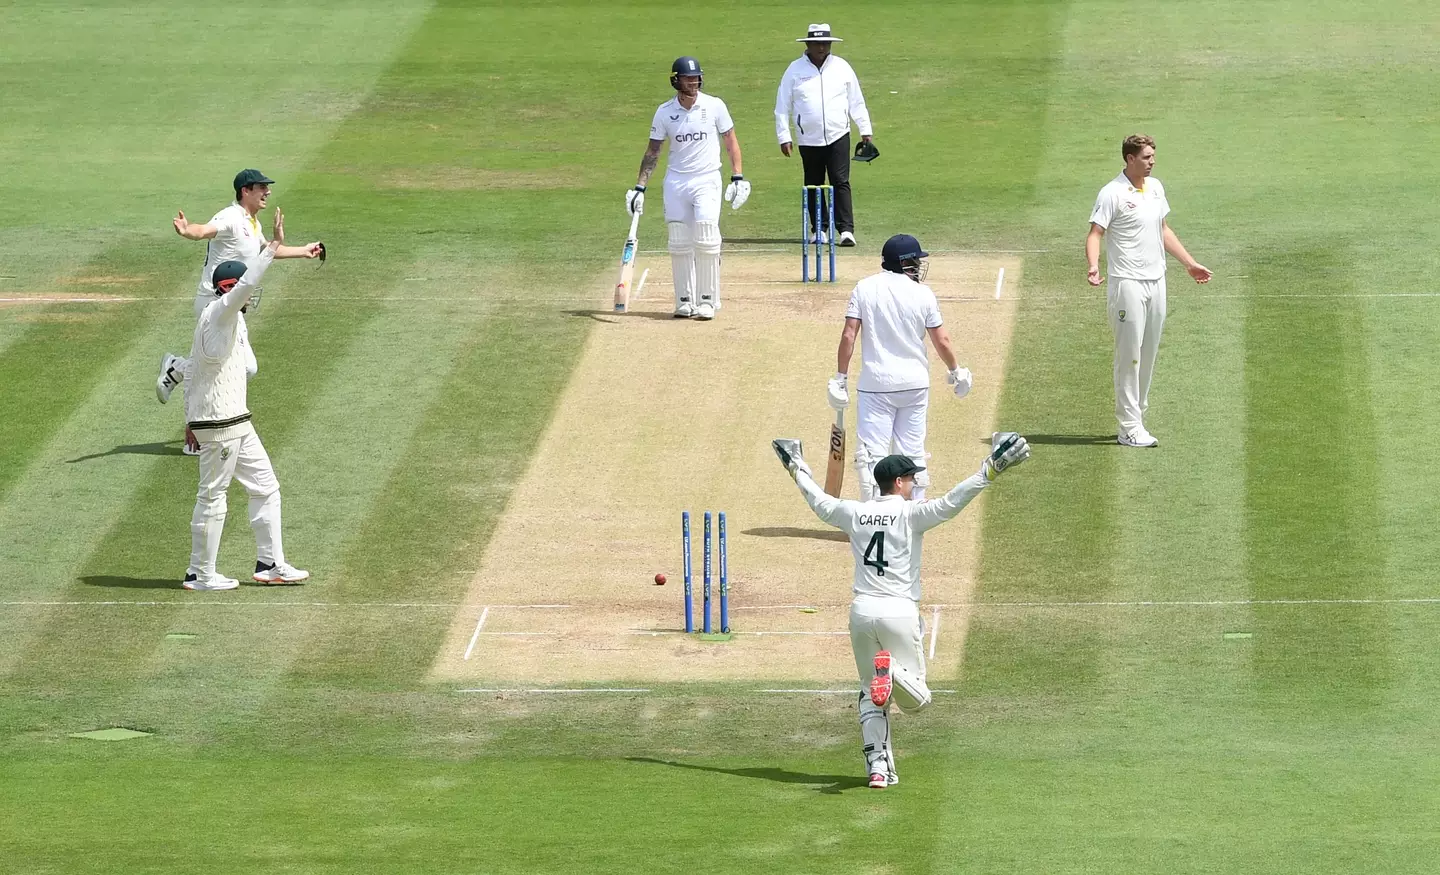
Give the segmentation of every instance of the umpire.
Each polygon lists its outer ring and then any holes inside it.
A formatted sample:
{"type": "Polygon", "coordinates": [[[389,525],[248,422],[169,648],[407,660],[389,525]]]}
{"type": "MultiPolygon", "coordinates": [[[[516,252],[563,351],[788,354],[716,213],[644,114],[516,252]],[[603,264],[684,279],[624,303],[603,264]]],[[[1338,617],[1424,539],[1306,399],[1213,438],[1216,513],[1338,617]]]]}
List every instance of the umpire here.
{"type": "Polygon", "coordinates": [[[862,142],[855,154],[861,160],[870,160],[879,153],[872,144],[871,123],[858,80],[851,66],[844,59],[831,55],[831,44],[842,40],[833,36],[829,24],[822,23],[809,25],[806,37],[795,40],[805,44],[805,53],[789,65],[779,85],[775,111],[777,136],[782,155],[790,157],[792,149],[791,122],[795,124],[806,185],[824,185],[827,177],[834,190],[835,222],[841,246],[855,246],[853,205],[849,180],[850,158],[850,126],[852,119],[859,130],[862,142]]]}

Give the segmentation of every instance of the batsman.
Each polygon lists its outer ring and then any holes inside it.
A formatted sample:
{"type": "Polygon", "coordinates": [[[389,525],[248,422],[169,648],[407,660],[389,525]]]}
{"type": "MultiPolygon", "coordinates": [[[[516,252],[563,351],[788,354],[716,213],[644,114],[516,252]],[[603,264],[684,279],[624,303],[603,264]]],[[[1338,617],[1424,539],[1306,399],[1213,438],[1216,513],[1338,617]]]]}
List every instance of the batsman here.
{"type": "Polygon", "coordinates": [[[842,500],[826,494],[814,480],[798,439],[776,439],[771,445],[818,518],[848,534],[854,559],[853,593],[849,622],[852,649],[860,682],[859,719],[870,788],[881,789],[898,783],[887,709],[892,699],[905,713],[922,711],[931,701],[922,646],[924,632],[918,605],[921,598],[920,569],[924,533],[955,517],[1000,474],[1030,456],[1027,440],[1014,432],[993,434],[991,452],[982,461],[980,469],[937,500],[913,501],[917,476],[924,471],[909,455],[888,455],[872,471],[879,494],[873,501],[842,500]]]}

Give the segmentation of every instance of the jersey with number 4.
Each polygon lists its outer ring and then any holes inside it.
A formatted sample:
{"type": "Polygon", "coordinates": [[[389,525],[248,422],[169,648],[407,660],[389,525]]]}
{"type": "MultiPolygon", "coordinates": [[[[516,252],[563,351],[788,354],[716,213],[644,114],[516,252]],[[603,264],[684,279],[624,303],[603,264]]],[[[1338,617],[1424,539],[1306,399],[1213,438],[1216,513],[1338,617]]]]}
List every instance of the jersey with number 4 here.
{"type": "Polygon", "coordinates": [[[972,475],[939,498],[920,502],[907,501],[898,495],[885,496],[869,502],[840,499],[829,496],[805,471],[799,471],[795,480],[812,509],[821,520],[845,532],[849,537],[855,562],[854,589],[855,596],[877,596],[905,598],[918,602],[921,597],[920,568],[924,532],[954,517],[984,489],[988,482],[982,472],[972,475]]]}

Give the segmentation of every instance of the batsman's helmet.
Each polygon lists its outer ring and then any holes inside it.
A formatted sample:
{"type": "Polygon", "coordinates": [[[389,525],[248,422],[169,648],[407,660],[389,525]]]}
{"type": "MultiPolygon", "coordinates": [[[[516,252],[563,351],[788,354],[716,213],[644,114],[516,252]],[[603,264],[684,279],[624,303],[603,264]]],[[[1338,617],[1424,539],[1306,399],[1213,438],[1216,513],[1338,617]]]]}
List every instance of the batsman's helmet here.
{"type": "Polygon", "coordinates": [[[701,87],[703,87],[703,73],[699,61],[692,56],[683,56],[673,62],[670,83],[674,89],[679,90],[679,77],[684,76],[694,76],[699,78],[701,87]]]}
{"type": "Polygon", "coordinates": [[[222,295],[230,291],[245,273],[248,268],[243,261],[230,260],[217,265],[212,274],[212,282],[217,295],[222,295]]]}
{"type": "Polygon", "coordinates": [[[906,234],[897,234],[888,239],[882,249],[882,268],[887,271],[907,274],[918,282],[923,282],[926,273],[924,259],[930,255],[925,252],[916,238],[906,234]]]}

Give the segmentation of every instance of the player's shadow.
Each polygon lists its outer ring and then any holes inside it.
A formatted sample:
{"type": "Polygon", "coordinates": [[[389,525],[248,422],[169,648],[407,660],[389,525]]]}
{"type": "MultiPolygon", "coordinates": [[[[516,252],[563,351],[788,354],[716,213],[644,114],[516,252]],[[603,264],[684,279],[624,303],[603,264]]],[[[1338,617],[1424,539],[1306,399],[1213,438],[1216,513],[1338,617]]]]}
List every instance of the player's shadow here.
{"type": "MultiPolygon", "coordinates": [[[[1027,442],[1034,445],[1055,445],[1070,446],[1116,444],[1116,435],[1112,433],[1103,435],[1065,434],[1033,434],[1024,433],[1027,442]]],[[[980,442],[988,446],[992,443],[989,438],[982,438],[980,442]]]]}
{"type": "Polygon", "coordinates": [[[770,538],[796,538],[848,542],[850,538],[842,531],[831,529],[812,529],[783,526],[754,528],[743,530],[741,534],[770,538]]]}
{"type": "Polygon", "coordinates": [[[104,575],[91,575],[79,577],[80,582],[89,586],[112,588],[127,588],[142,589],[179,588],[179,581],[172,578],[159,579],[104,575]]]}
{"type": "Polygon", "coordinates": [[[789,771],[784,769],[769,767],[756,767],[731,769],[669,761],[648,757],[627,757],[626,761],[668,766],[674,768],[700,771],[773,781],[780,783],[814,785],[817,792],[828,794],[837,794],[849,789],[865,787],[869,784],[867,778],[850,775],[820,775],[789,771]]]}
{"type": "Polygon", "coordinates": [[[110,450],[98,453],[94,453],[66,461],[73,464],[111,456],[124,454],[170,456],[178,456],[183,455],[180,441],[170,441],[145,444],[127,445],[119,445],[110,450]]]}
{"type": "Polygon", "coordinates": [[[630,310],[624,313],[617,313],[612,310],[591,309],[567,310],[566,314],[573,317],[588,318],[598,322],[617,323],[622,320],[637,318],[666,321],[686,321],[676,319],[671,312],[630,310]]]}

